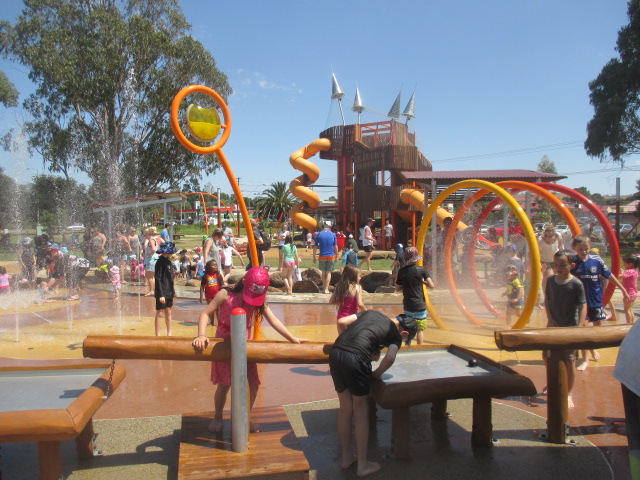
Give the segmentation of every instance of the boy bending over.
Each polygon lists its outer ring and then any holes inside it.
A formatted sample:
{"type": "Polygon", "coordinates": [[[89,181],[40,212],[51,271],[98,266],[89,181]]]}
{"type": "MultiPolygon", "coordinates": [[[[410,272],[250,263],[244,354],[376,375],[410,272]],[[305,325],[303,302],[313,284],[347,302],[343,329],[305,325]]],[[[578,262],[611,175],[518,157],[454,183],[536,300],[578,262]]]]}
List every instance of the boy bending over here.
{"type": "Polygon", "coordinates": [[[370,310],[340,318],[338,322],[339,326],[346,329],[339,336],[334,344],[329,357],[329,363],[331,374],[339,399],[338,432],[341,448],[341,467],[346,470],[357,460],[357,476],[364,476],[377,472],[382,467],[377,463],[368,461],[367,455],[369,428],[368,405],[371,377],[378,378],[392,366],[402,342],[410,343],[417,331],[417,324],[413,318],[402,315],[393,320],[378,312],[370,310]],[[380,352],[381,347],[388,347],[386,354],[374,372],[371,371],[372,357],[380,352]],[[355,439],[357,455],[352,456],[350,443],[352,418],[355,418],[355,439]]]}

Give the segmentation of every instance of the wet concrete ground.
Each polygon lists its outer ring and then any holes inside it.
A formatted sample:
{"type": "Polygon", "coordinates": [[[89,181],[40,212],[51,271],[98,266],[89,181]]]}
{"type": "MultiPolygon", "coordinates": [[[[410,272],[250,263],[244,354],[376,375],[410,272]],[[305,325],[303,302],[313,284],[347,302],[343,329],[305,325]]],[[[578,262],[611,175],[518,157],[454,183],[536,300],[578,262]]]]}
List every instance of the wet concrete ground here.
{"type": "MultiPolygon", "coordinates": [[[[78,359],[82,357],[81,344],[87,334],[153,335],[154,298],[138,296],[144,287],[129,285],[120,301],[116,303],[105,285],[97,285],[83,290],[80,301],[67,302],[56,298],[50,303],[35,306],[26,299],[15,300],[18,309],[0,306],[0,365],[12,365],[55,358],[78,359]]],[[[133,422],[137,418],[166,416],[169,425],[176,414],[212,411],[213,387],[208,381],[209,364],[205,362],[147,361],[123,360],[128,376],[120,387],[98,412],[95,418],[104,420],[104,437],[110,437],[109,421],[133,422]]],[[[571,432],[581,437],[578,443],[586,448],[592,444],[597,447],[598,455],[586,454],[581,461],[580,447],[560,447],[573,453],[563,455],[549,453],[548,462],[576,462],[574,467],[603,462],[616,479],[629,479],[622,407],[618,383],[611,376],[618,349],[602,349],[600,361],[592,363],[587,372],[578,372],[574,395],[576,406],[570,413],[571,432]]],[[[262,385],[256,406],[311,404],[326,413],[310,415],[323,426],[319,435],[301,436],[301,443],[311,449],[338,441],[334,430],[335,396],[327,365],[260,365],[262,385]]],[[[474,292],[462,292],[472,309],[487,323],[484,327],[465,322],[445,291],[436,291],[431,299],[450,330],[438,330],[431,324],[426,336],[428,343],[456,344],[473,350],[510,366],[533,380],[539,392],[545,384],[545,374],[539,352],[508,353],[496,350],[492,331],[504,328],[504,323],[486,315],[473,299],[474,292]]],[[[331,342],[335,337],[335,309],[327,304],[328,296],[320,294],[296,295],[290,296],[276,294],[268,296],[271,307],[295,335],[314,340],[331,342]]],[[[494,426],[505,417],[512,422],[499,429],[528,432],[526,448],[515,450],[525,472],[529,463],[537,465],[547,456],[536,453],[548,446],[537,439],[537,434],[544,430],[547,397],[539,395],[535,397],[497,400],[499,404],[512,409],[500,416],[494,408],[494,426]],[[533,456],[522,455],[529,450],[533,456]]],[[[192,290],[182,290],[173,310],[175,336],[194,337],[197,318],[202,308],[192,290]]],[[[459,451],[450,447],[432,445],[431,455],[451,455],[451,464],[458,462],[467,463],[470,470],[450,471],[446,478],[463,478],[473,471],[476,453],[459,451]]],[[[365,295],[365,304],[390,316],[401,312],[401,296],[393,295],[365,295]]],[[[13,472],[20,471],[22,466],[33,472],[33,459],[22,462],[19,452],[34,446],[12,444],[3,446],[2,463],[11,466],[13,472]]],[[[476,468],[495,478],[512,478],[514,470],[502,464],[479,459],[476,468]]],[[[334,478],[335,459],[307,455],[320,478],[334,478]]],[[[384,459],[384,474],[373,478],[386,478],[400,467],[385,457],[386,434],[379,433],[380,439],[372,454],[384,459]]],[[[112,478],[87,469],[87,464],[75,465],[71,454],[65,468],[73,472],[72,479],[80,471],[84,472],[82,478],[112,478]]],[[[170,464],[148,473],[150,478],[174,478],[170,464]]],[[[119,456],[124,469],[127,461],[157,464],[156,457],[119,456]]],[[[529,325],[538,327],[547,323],[541,310],[536,310],[529,325]]],[[[303,422],[293,427],[298,435],[304,428],[317,431],[319,427],[303,422]]],[[[453,419],[449,431],[465,430],[466,426],[453,419]]],[[[263,332],[268,339],[278,336],[266,325],[263,332]]],[[[429,435],[419,424],[411,427],[423,430],[417,437],[425,440],[429,435]]],[[[561,478],[561,469],[553,476],[553,468],[544,474],[549,478],[561,478]]],[[[415,471],[424,473],[429,470],[429,462],[415,471]]],[[[139,454],[135,436],[131,448],[139,454]]],[[[166,434],[156,432],[160,437],[167,441],[166,434]]],[[[122,478],[141,478],[122,474],[122,478]]],[[[424,478],[412,475],[404,478],[424,478]]]]}

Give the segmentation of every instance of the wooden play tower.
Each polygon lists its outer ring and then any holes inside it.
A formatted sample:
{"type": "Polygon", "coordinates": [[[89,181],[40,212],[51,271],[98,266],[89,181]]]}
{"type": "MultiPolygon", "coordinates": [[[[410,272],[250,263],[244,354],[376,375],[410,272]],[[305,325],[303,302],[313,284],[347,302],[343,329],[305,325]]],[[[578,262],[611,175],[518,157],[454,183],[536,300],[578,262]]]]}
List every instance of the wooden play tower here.
{"type": "Polygon", "coordinates": [[[404,183],[400,174],[403,171],[432,171],[432,165],[416,146],[416,134],[408,132],[407,124],[392,120],[374,123],[345,125],[331,127],[321,132],[319,136],[331,140],[330,150],[320,152],[321,159],[337,160],[338,197],[337,224],[343,229],[348,229],[356,235],[363,220],[368,217],[381,218],[382,226],[389,219],[398,238],[404,238],[407,229],[415,226],[415,208],[402,202],[399,195],[403,189],[415,187],[415,185],[404,183]]]}

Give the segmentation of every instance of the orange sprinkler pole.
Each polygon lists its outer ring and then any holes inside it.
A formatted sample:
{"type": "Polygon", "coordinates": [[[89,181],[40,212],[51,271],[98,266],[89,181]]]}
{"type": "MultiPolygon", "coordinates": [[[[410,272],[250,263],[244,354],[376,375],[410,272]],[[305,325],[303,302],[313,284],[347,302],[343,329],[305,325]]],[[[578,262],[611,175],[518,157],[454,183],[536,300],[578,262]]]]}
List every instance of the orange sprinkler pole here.
{"type": "MultiPolygon", "coordinates": [[[[219,161],[229,180],[243,217],[248,238],[250,256],[252,265],[258,265],[258,259],[257,248],[249,215],[243,196],[230,165],[221,148],[225,144],[229,137],[232,125],[230,112],[223,98],[214,90],[209,87],[201,85],[192,85],[182,89],[174,98],[171,105],[171,125],[174,133],[182,145],[192,152],[204,155],[216,153],[219,161]],[[196,123],[205,127],[192,134],[201,141],[210,141],[217,137],[220,129],[224,130],[219,140],[206,148],[195,144],[184,135],[179,122],[179,108],[182,101],[186,96],[193,93],[202,93],[210,97],[215,102],[222,113],[224,122],[220,121],[218,112],[214,109],[201,109],[201,116],[196,123]]],[[[254,339],[260,335],[260,321],[256,320],[254,331],[254,339]]]]}

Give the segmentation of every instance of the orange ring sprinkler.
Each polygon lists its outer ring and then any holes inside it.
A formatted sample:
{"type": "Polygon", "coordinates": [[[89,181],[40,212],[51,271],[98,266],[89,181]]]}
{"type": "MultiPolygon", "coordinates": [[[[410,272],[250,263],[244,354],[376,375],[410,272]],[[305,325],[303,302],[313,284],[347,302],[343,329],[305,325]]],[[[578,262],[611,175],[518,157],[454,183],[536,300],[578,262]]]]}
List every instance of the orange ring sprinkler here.
{"type": "MultiPolygon", "coordinates": [[[[224,100],[216,91],[209,87],[201,85],[190,85],[179,91],[172,101],[170,114],[171,124],[174,133],[181,144],[190,151],[203,155],[216,153],[230,183],[242,214],[248,238],[250,256],[252,265],[258,265],[258,259],[257,248],[249,215],[243,196],[230,165],[221,148],[227,141],[231,132],[232,125],[230,112],[224,100]],[[187,129],[191,136],[201,142],[211,142],[223,131],[219,139],[211,145],[205,147],[197,145],[187,138],[182,130],[179,120],[179,110],[182,100],[189,94],[202,93],[210,97],[216,104],[222,114],[222,122],[218,110],[198,106],[193,104],[189,106],[186,113],[187,119],[187,129]]],[[[256,319],[254,330],[254,339],[259,338],[261,319],[256,319]]]]}
{"type": "MultiPolygon", "coordinates": [[[[471,205],[490,192],[486,190],[480,190],[465,201],[452,220],[452,224],[447,235],[444,248],[445,256],[444,261],[446,278],[450,291],[455,302],[463,314],[469,321],[478,325],[483,325],[466,307],[459,294],[452,273],[451,253],[453,241],[453,234],[459,221],[471,205]]],[[[496,184],[501,187],[510,189],[518,191],[523,190],[531,192],[550,202],[560,213],[565,220],[574,235],[580,234],[580,229],[575,219],[566,206],[555,196],[548,191],[534,184],[518,181],[503,181],[496,184]]],[[[470,275],[477,293],[484,304],[490,312],[499,317],[504,317],[491,303],[480,286],[475,273],[475,262],[473,262],[473,269],[470,275]]],[[[529,319],[522,319],[527,321],[517,321],[516,325],[526,325],[529,319]]],[[[475,230],[469,241],[471,245],[477,232],[475,230]]],[[[498,196],[487,208],[500,200],[498,196]]],[[[531,243],[534,243],[537,251],[537,243],[527,241],[532,249],[531,243]]],[[[537,291],[537,286],[532,288],[537,291]]],[[[470,256],[471,261],[474,256],[470,256]]]]}

